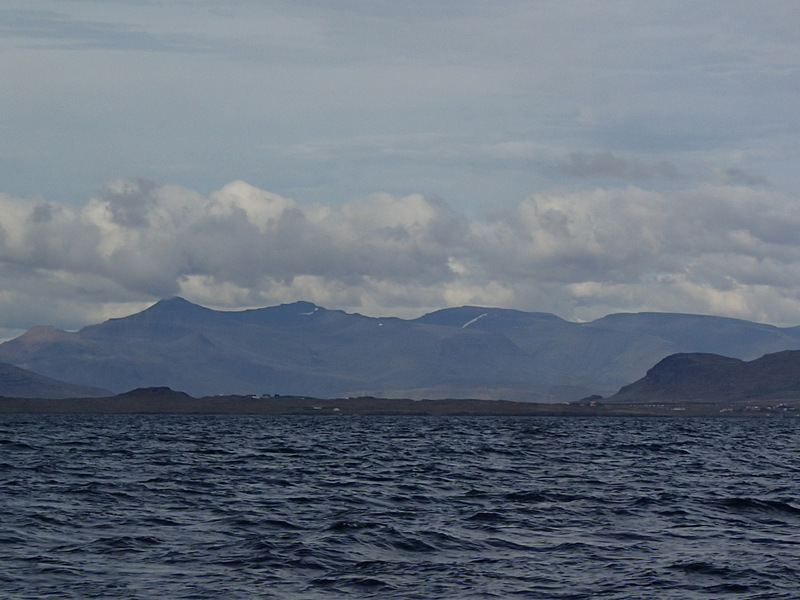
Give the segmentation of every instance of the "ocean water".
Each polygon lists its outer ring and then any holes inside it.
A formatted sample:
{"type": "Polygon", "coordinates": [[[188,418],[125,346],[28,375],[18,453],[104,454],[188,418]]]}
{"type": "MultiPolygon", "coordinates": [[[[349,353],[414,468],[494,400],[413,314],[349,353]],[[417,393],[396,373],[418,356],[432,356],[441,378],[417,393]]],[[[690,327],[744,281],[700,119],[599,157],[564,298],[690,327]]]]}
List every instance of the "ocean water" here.
{"type": "Polygon", "coordinates": [[[800,599],[800,422],[796,419],[677,419],[167,416],[0,416],[0,597],[11,599],[73,598],[158,599],[516,598],[591,599],[800,599]]]}

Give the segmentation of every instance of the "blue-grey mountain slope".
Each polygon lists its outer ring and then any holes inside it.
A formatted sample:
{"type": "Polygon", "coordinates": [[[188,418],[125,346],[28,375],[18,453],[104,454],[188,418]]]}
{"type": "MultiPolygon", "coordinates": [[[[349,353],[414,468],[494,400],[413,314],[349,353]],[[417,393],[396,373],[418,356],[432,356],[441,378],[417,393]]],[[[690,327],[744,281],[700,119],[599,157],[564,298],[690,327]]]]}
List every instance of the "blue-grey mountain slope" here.
{"type": "Polygon", "coordinates": [[[73,333],[38,327],[0,346],[0,360],[47,376],[120,392],[136,388],[165,386],[197,396],[220,394],[273,394],[327,397],[367,394],[395,397],[467,397],[541,401],[572,401],[594,393],[607,395],[640,378],[663,357],[679,352],[713,352],[746,359],[785,349],[800,349],[800,331],[723,318],[673,314],[613,315],[591,323],[571,323],[550,314],[481,307],[464,307],[441,310],[413,320],[367,317],[324,308],[305,302],[236,312],[216,311],[176,298],[161,301],[140,313],[94,325],[73,333]]]}
{"type": "Polygon", "coordinates": [[[47,398],[54,399],[100,397],[109,395],[109,391],[87,386],[77,385],[49,378],[27,370],[0,362],[0,397],[15,398],[47,398]]]}

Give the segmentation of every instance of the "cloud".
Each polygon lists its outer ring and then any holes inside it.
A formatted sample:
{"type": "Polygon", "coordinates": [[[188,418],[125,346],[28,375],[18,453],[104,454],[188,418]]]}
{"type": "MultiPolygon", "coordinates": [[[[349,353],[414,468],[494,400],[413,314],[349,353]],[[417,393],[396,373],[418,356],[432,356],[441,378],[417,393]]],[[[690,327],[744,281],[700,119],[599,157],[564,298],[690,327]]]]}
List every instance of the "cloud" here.
{"type": "Polygon", "coordinates": [[[654,163],[648,163],[632,158],[622,158],[606,150],[594,152],[573,152],[566,161],[562,161],[557,167],[558,170],[570,176],[581,178],[609,177],[632,181],[657,178],[672,179],[678,178],[678,171],[676,166],[668,161],[661,161],[654,163]]]}
{"type": "Polygon", "coordinates": [[[113,181],[79,208],[0,195],[0,274],[5,284],[0,299],[7,329],[46,323],[69,327],[137,310],[153,300],[178,294],[200,303],[223,308],[253,307],[303,299],[327,306],[376,315],[414,316],[443,306],[478,304],[554,312],[566,318],[591,319],[611,312],[651,310],[716,313],[783,324],[800,323],[800,209],[795,199],[764,188],[707,184],[665,192],[634,187],[536,193],[508,210],[481,217],[467,217],[442,201],[417,194],[402,196],[383,193],[355,199],[339,207],[298,202],[237,180],[208,195],[184,187],[140,181],[113,181]]]}
{"type": "Polygon", "coordinates": [[[24,40],[32,47],[56,47],[62,49],[84,50],[90,48],[100,48],[116,50],[130,50],[195,52],[205,48],[198,46],[197,40],[178,36],[161,36],[123,24],[93,20],[75,19],[64,13],[46,10],[8,9],[0,11],[0,37],[13,38],[24,40]]]}
{"type": "Polygon", "coordinates": [[[748,172],[742,169],[736,168],[728,168],[721,173],[723,181],[731,185],[760,186],[767,185],[769,182],[764,176],[748,172]]]}

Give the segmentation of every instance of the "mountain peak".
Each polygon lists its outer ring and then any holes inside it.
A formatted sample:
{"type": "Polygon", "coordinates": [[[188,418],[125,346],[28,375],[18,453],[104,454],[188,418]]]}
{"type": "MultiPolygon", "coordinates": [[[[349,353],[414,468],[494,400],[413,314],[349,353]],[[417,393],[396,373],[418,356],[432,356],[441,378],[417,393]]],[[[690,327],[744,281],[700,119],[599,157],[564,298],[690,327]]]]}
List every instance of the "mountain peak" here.
{"type": "Polygon", "coordinates": [[[533,312],[525,312],[512,309],[484,307],[467,305],[442,309],[421,316],[414,322],[463,328],[468,328],[476,325],[480,328],[486,329],[488,323],[493,323],[497,326],[502,327],[514,322],[519,323],[565,323],[561,318],[549,313],[533,312]]]}
{"type": "Polygon", "coordinates": [[[160,300],[144,311],[138,314],[155,314],[169,316],[177,316],[179,315],[214,312],[211,309],[192,303],[179,296],[160,300]]]}
{"type": "Polygon", "coordinates": [[[162,299],[156,302],[151,308],[158,306],[162,308],[179,309],[189,307],[198,307],[199,305],[194,304],[183,298],[179,296],[172,296],[174,297],[162,299]]]}
{"type": "Polygon", "coordinates": [[[90,325],[83,329],[84,332],[97,332],[102,326],[125,327],[145,324],[156,325],[160,323],[194,323],[213,316],[217,311],[192,303],[180,297],[176,296],[171,298],[160,300],[143,311],[124,317],[110,319],[101,325],[90,325]]]}
{"type": "Polygon", "coordinates": [[[312,314],[320,310],[325,310],[311,302],[305,301],[296,301],[296,302],[280,305],[287,309],[296,310],[300,314],[312,314]]]}
{"type": "Polygon", "coordinates": [[[14,352],[23,353],[32,352],[41,347],[51,344],[60,340],[73,339],[75,335],[63,330],[50,326],[34,326],[20,336],[12,340],[7,341],[2,344],[6,352],[14,352]]]}
{"type": "Polygon", "coordinates": [[[69,333],[63,330],[50,326],[34,326],[17,339],[31,343],[42,342],[49,342],[69,335],[69,333]]]}

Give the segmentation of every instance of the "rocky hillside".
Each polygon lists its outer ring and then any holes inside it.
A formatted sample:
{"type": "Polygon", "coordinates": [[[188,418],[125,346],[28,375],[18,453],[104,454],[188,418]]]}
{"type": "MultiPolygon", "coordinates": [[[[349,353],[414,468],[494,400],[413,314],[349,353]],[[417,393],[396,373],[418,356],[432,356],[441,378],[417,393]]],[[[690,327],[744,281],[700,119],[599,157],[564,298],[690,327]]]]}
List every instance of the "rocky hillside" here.
{"type": "Polygon", "coordinates": [[[800,351],[784,351],[767,355],[749,362],[713,354],[695,353],[674,354],[666,358],[649,370],[644,378],[623,388],[607,401],[625,403],[705,402],[719,403],[746,400],[795,399],[800,398],[800,351]]]}

